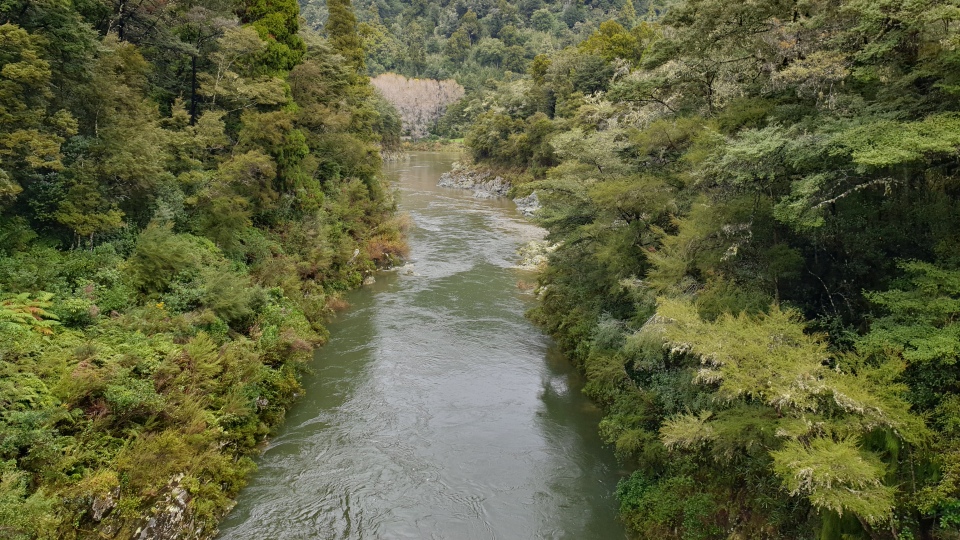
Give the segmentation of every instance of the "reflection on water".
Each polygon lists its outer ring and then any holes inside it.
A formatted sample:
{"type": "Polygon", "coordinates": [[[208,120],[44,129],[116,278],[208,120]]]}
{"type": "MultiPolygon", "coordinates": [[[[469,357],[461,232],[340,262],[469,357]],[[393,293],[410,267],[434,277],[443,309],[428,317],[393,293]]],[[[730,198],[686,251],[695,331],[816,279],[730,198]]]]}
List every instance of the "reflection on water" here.
{"type": "Polygon", "coordinates": [[[379,276],[376,284],[348,296],[353,307],[330,325],[332,341],[318,352],[304,383],[307,393],[290,412],[286,423],[259,461],[259,470],[222,526],[221,539],[371,538],[516,539],[532,538],[617,539],[625,536],[616,520],[615,461],[596,436],[597,410],[581,395],[579,378],[546,338],[522,316],[532,299],[516,290],[517,279],[531,279],[513,268],[518,245],[542,233],[515,213],[511,201],[474,200],[472,193],[436,187],[439,175],[449,168],[457,155],[420,152],[407,161],[386,166],[400,190],[401,209],[411,215],[415,224],[410,233],[412,268],[379,276]]]}

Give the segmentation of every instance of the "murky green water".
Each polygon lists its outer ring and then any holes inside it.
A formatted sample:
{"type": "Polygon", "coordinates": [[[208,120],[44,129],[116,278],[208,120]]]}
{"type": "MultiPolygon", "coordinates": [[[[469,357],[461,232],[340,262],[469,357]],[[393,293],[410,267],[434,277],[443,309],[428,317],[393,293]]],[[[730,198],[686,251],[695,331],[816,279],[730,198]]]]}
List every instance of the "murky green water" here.
{"type": "Polygon", "coordinates": [[[412,270],[378,275],[376,284],[348,296],[352,307],[330,325],[332,340],[318,352],[304,385],[307,393],[288,414],[287,422],[260,459],[258,471],[221,527],[223,539],[526,539],[531,538],[622,539],[625,535],[615,516],[616,465],[610,449],[603,448],[595,431],[600,414],[580,393],[580,379],[549,342],[523,315],[533,299],[517,290],[517,281],[533,279],[513,268],[518,245],[541,234],[516,213],[510,201],[478,201],[470,192],[435,187],[439,177],[458,156],[420,152],[407,161],[387,165],[401,191],[401,209],[412,216],[411,244],[412,270]]]}

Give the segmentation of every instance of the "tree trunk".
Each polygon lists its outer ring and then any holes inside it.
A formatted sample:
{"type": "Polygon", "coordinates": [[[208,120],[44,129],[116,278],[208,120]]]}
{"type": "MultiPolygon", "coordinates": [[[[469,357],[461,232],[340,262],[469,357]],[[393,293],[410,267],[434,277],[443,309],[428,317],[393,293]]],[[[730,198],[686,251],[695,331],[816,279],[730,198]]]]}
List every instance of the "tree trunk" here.
{"type": "Polygon", "coordinates": [[[197,55],[193,53],[191,61],[191,94],[190,117],[190,125],[195,125],[197,121],[198,110],[197,95],[197,55]]]}
{"type": "Polygon", "coordinates": [[[118,30],[118,38],[121,43],[124,39],[124,35],[125,31],[124,27],[125,23],[125,9],[126,1],[122,0],[119,5],[118,15],[119,14],[117,26],[118,30]]]}

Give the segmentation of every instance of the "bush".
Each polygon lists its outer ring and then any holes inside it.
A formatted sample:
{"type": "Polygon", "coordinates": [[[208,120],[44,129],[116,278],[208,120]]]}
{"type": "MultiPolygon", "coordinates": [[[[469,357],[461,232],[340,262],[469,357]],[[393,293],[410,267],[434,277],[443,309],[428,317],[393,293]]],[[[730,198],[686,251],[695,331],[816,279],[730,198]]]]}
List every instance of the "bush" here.
{"type": "Polygon", "coordinates": [[[238,323],[250,317],[266,303],[266,296],[262,288],[253,284],[248,275],[242,275],[234,272],[211,268],[206,270],[202,273],[203,293],[202,297],[204,305],[214,311],[216,315],[228,323],[238,323]]]}
{"type": "Polygon", "coordinates": [[[182,272],[198,268],[217,249],[210,245],[204,245],[200,239],[191,235],[173,233],[171,224],[161,225],[152,222],[141,234],[133,254],[127,262],[126,267],[134,288],[149,296],[168,291],[175,277],[182,272]]]}
{"type": "Polygon", "coordinates": [[[47,497],[43,491],[39,489],[27,497],[28,475],[16,471],[12,462],[0,462],[0,536],[7,540],[17,540],[50,539],[57,538],[55,526],[57,521],[53,512],[57,500],[53,497],[47,497]]]}
{"type": "Polygon", "coordinates": [[[68,298],[56,303],[52,310],[62,324],[68,327],[77,328],[81,328],[94,323],[100,312],[99,308],[91,301],[85,298],[76,297],[68,298]]]}

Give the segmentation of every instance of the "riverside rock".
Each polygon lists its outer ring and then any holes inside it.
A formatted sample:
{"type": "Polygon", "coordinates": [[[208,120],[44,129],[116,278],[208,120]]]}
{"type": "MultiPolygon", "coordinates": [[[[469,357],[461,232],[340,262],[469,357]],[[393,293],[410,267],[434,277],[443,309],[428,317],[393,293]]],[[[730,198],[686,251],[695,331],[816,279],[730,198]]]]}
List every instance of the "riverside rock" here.
{"type": "Polygon", "coordinates": [[[475,198],[488,199],[498,197],[506,197],[512,185],[502,177],[493,175],[490,171],[482,171],[466,169],[458,164],[452,170],[441,175],[438,186],[443,187],[473,190],[475,198]]]}
{"type": "MultiPolygon", "coordinates": [[[[457,163],[452,170],[441,175],[438,186],[452,188],[473,190],[475,198],[488,199],[506,197],[512,188],[512,184],[501,176],[495,175],[489,171],[469,169],[457,163]]],[[[526,196],[513,199],[518,211],[526,217],[532,217],[541,206],[536,191],[526,196]]]]}
{"type": "Polygon", "coordinates": [[[533,217],[537,211],[541,208],[541,205],[537,194],[535,191],[525,197],[514,198],[513,201],[517,206],[517,210],[526,217],[533,217]]]}
{"type": "Polygon", "coordinates": [[[192,498],[186,489],[180,484],[185,475],[180,474],[173,477],[167,487],[167,493],[160,499],[151,512],[152,516],[137,530],[135,538],[139,540],[198,540],[211,537],[211,532],[200,530],[195,525],[189,503],[192,498]]]}
{"type": "Polygon", "coordinates": [[[545,240],[532,240],[521,246],[517,251],[520,258],[517,268],[524,270],[536,271],[544,268],[548,261],[549,254],[556,250],[560,244],[553,244],[545,240]]]}

